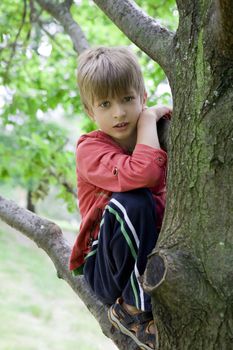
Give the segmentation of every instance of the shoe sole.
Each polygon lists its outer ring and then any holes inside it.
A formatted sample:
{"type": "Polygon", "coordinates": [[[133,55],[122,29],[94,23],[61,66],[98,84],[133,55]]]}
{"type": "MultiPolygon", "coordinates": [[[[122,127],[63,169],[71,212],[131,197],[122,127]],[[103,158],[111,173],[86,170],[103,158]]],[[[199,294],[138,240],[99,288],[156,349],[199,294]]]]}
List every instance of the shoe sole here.
{"type": "Polygon", "coordinates": [[[128,336],[143,350],[156,350],[152,348],[143,343],[141,343],[135,335],[129,330],[121,324],[118,318],[114,315],[112,311],[112,307],[110,307],[108,311],[108,318],[110,322],[114,325],[114,327],[121,331],[122,333],[128,336]]]}

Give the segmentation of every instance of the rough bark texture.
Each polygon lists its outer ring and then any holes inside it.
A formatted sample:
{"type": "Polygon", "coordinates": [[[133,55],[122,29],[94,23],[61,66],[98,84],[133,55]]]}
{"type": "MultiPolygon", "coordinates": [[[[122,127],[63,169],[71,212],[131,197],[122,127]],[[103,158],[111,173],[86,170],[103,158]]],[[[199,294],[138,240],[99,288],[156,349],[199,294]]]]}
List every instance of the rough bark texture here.
{"type": "MultiPolygon", "coordinates": [[[[179,27],[175,35],[157,25],[154,20],[145,16],[132,1],[95,0],[105,12],[131,39],[161,65],[168,76],[173,93],[174,107],[169,150],[168,197],[165,217],[158,244],[150,256],[144,279],[144,287],[152,296],[153,312],[158,328],[160,349],[165,350],[231,350],[233,342],[233,256],[232,252],[233,246],[233,112],[233,38],[232,33],[233,23],[232,0],[177,0],[180,18],[179,27]]],[[[112,334],[106,319],[106,308],[90,293],[82,278],[74,279],[67,271],[67,264],[70,248],[64,243],[60,231],[50,223],[24,212],[12,204],[1,199],[0,214],[2,219],[26,234],[48,253],[57,268],[59,276],[65,279],[86,303],[102,325],[105,333],[118,343],[119,349],[136,349],[135,345],[117,333],[112,334]]],[[[36,0],[41,3],[51,3],[47,0],[36,0]]]]}
{"type": "Polygon", "coordinates": [[[233,56],[233,29],[232,25],[233,9],[233,5],[231,0],[215,0],[216,7],[215,19],[218,23],[217,27],[213,26],[213,30],[215,31],[216,40],[221,53],[226,59],[233,56]]]}
{"type": "Polygon", "coordinates": [[[145,288],[152,294],[154,315],[159,329],[161,349],[198,349],[232,349],[233,339],[233,275],[232,271],[233,257],[233,238],[232,234],[233,224],[233,73],[232,39],[227,39],[229,34],[222,20],[228,12],[228,27],[233,21],[232,11],[226,6],[227,1],[179,1],[180,24],[176,34],[174,57],[176,67],[171,84],[174,101],[174,117],[172,123],[169,157],[168,198],[165,218],[159,242],[150,258],[145,276],[145,288]],[[217,32],[226,37],[220,41],[217,32]],[[221,17],[218,13],[221,5],[221,17]]]}

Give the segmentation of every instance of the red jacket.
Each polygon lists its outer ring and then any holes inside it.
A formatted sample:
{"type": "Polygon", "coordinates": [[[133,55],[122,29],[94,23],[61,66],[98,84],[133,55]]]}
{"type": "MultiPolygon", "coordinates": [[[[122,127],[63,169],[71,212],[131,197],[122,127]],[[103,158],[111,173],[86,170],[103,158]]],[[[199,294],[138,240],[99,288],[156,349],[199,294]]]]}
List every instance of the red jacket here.
{"type": "Polygon", "coordinates": [[[113,192],[122,192],[145,187],[151,189],[156,202],[156,210],[158,221],[158,230],[161,227],[165,204],[167,156],[165,151],[141,144],[137,144],[132,154],[127,154],[112,138],[101,131],[94,131],[80,137],[77,147],[77,179],[79,207],[82,219],[80,227],[80,231],[73,248],[70,260],[70,269],[73,270],[83,265],[85,257],[90,250],[92,242],[98,237],[99,227],[104,208],[108,202],[113,192]]]}

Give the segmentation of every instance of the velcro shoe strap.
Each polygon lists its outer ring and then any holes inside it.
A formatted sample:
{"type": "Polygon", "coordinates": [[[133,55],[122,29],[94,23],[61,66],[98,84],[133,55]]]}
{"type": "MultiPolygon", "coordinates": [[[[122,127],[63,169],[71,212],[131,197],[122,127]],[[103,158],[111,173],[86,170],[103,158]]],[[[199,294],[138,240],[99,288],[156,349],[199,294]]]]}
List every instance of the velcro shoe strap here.
{"type": "Polygon", "coordinates": [[[114,306],[114,310],[117,315],[118,318],[123,321],[127,324],[130,324],[135,322],[135,320],[134,316],[129,314],[120,304],[115,304],[114,306]]]}
{"type": "Polygon", "coordinates": [[[142,324],[150,321],[153,320],[153,316],[151,312],[143,312],[138,314],[137,314],[133,316],[135,321],[139,323],[140,324],[142,324]]]}

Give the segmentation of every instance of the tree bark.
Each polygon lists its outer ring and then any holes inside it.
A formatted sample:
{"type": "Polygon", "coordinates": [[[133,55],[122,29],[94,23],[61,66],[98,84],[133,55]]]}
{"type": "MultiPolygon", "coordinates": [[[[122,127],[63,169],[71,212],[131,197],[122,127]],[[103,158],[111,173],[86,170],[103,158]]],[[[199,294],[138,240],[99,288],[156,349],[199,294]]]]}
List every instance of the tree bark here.
{"type": "MultiPolygon", "coordinates": [[[[159,242],[150,257],[144,279],[144,287],[152,296],[153,312],[159,331],[160,348],[168,350],[232,349],[233,339],[233,276],[232,272],[233,256],[233,239],[232,235],[233,223],[233,115],[232,103],[233,99],[233,58],[226,35],[221,45],[215,31],[210,29],[219,25],[216,3],[205,1],[179,1],[180,24],[176,34],[176,48],[175,52],[176,70],[171,84],[174,101],[174,106],[169,153],[168,196],[165,216],[159,242]],[[223,45],[227,50],[222,51],[223,45]]],[[[231,24],[233,17],[228,19],[231,24]]]]}
{"type": "Polygon", "coordinates": [[[32,212],[35,213],[36,211],[36,209],[32,199],[32,192],[33,191],[29,190],[27,192],[27,209],[32,212]]]}
{"type": "Polygon", "coordinates": [[[214,19],[216,23],[217,21],[217,25],[213,25],[212,28],[215,32],[216,40],[220,51],[222,56],[226,58],[230,56],[232,59],[233,55],[233,10],[232,1],[230,0],[215,0],[215,17],[214,19]]]}

